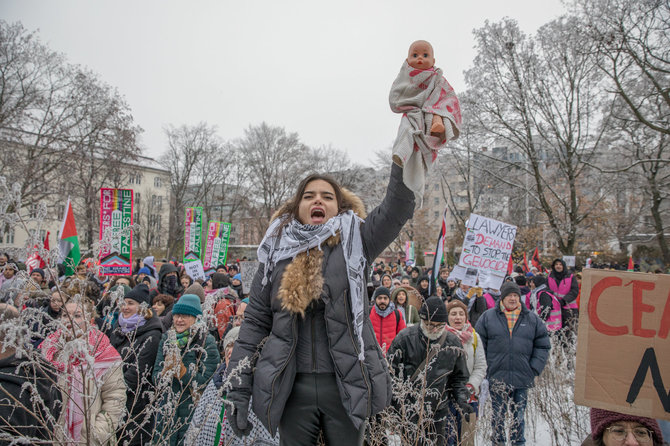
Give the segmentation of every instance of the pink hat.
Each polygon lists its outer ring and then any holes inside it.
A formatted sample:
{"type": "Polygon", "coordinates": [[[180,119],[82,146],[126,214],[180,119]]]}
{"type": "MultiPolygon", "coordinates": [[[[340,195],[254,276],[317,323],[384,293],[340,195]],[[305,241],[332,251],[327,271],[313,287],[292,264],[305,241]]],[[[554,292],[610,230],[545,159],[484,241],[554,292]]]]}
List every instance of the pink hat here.
{"type": "Polygon", "coordinates": [[[657,421],[653,419],[609,411],[601,409],[591,408],[590,415],[592,436],[595,440],[601,438],[606,427],[617,421],[638,422],[653,432],[656,442],[663,443],[663,436],[659,425],[657,421]]]}

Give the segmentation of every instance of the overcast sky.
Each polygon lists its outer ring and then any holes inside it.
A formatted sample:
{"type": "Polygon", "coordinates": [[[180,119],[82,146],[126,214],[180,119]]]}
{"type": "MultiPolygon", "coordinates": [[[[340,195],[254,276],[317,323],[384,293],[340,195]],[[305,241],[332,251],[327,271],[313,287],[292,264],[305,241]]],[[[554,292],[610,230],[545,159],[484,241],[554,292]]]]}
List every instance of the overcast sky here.
{"type": "Polygon", "coordinates": [[[227,140],[242,137],[245,127],[265,122],[299,134],[303,142],[313,147],[330,146],[347,151],[352,161],[366,164],[375,151],[392,145],[400,118],[388,106],[388,91],[407,54],[408,46],[416,39],[430,40],[435,50],[436,64],[458,93],[465,88],[463,71],[471,67],[475,54],[472,29],[483,26],[485,20],[496,21],[505,16],[514,17],[528,34],[565,11],[559,0],[400,1],[392,0],[341,0],[325,2],[317,0],[233,1],[60,0],[56,1],[1,0],[0,17],[9,22],[20,21],[29,30],[39,30],[40,39],[56,51],[65,53],[70,62],[87,66],[109,84],[117,88],[130,105],[136,122],[144,129],[141,141],[145,155],[156,157],[165,149],[164,125],[195,124],[203,120],[218,127],[219,136],[227,140]]]}

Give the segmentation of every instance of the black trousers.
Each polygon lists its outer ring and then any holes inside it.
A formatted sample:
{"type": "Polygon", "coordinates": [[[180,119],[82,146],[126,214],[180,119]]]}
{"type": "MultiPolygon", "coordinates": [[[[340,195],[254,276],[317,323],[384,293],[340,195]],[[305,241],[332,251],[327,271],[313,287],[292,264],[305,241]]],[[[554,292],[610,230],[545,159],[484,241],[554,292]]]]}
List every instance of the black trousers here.
{"type": "Polygon", "coordinates": [[[280,421],[279,430],[281,446],[315,446],[322,431],[326,446],[345,445],[362,446],[366,427],[357,430],[348,416],[342,403],[334,374],[297,374],[291,392],[280,421]]]}

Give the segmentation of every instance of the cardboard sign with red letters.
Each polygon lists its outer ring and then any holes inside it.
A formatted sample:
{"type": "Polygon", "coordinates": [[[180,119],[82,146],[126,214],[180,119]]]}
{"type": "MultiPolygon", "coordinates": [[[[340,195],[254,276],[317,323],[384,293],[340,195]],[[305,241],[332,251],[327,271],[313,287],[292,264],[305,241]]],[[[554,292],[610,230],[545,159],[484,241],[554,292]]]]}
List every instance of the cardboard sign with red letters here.
{"type": "Polygon", "coordinates": [[[584,269],[582,283],[575,385],[575,402],[581,405],[652,418],[670,420],[670,398],[668,390],[670,386],[670,275],[584,269]]]}

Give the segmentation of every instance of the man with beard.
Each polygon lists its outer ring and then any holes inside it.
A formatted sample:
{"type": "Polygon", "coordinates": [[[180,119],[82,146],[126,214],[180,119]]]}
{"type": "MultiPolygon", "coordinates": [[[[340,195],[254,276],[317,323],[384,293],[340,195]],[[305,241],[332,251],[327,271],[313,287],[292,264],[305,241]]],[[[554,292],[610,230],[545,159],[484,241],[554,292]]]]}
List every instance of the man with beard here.
{"type": "MultiPolygon", "coordinates": [[[[469,376],[465,353],[458,337],[445,329],[448,318],[446,307],[439,297],[433,296],[425,300],[420,311],[420,323],[409,327],[397,335],[387,353],[396,377],[409,382],[415,389],[410,398],[423,398],[425,409],[422,420],[419,413],[412,413],[412,409],[404,411],[413,423],[419,423],[419,430],[425,432],[425,444],[445,445],[450,432],[455,426],[449,412],[448,404],[449,400],[468,418],[475,410],[467,403],[469,392],[466,387],[469,376]],[[423,423],[428,419],[432,420],[432,425],[426,427],[423,423]],[[425,379],[421,376],[425,370],[425,379]]],[[[405,404],[406,409],[410,407],[407,401],[395,401],[396,409],[401,404],[405,404]]]]}
{"type": "Polygon", "coordinates": [[[372,323],[377,341],[385,353],[389,348],[391,343],[398,333],[406,327],[404,319],[396,308],[394,303],[390,301],[390,296],[391,292],[388,288],[381,286],[376,289],[373,295],[374,305],[370,313],[370,319],[372,323]]]}

